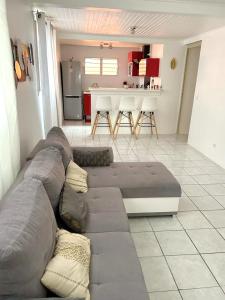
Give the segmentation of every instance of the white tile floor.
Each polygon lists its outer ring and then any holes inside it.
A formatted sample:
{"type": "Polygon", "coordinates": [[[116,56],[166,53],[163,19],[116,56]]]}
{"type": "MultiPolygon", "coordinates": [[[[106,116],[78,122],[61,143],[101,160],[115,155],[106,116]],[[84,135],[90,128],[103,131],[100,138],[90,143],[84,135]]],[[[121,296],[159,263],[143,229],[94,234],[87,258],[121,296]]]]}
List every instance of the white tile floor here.
{"type": "Polygon", "coordinates": [[[108,135],[97,135],[93,141],[90,136],[90,126],[67,126],[63,128],[72,146],[73,145],[100,146],[113,146],[115,161],[162,161],[176,177],[182,186],[183,192],[178,215],[173,217],[155,217],[130,219],[130,226],[143,271],[150,300],[220,300],[225,299],[225,179],[225,170],[215,164],[187,144],[185,136],[166,135],[162,136],[157,140],[149,135],[142,135],[137,141],[129,135],[118,135],[117,141],[113,141],[108,135]]]}

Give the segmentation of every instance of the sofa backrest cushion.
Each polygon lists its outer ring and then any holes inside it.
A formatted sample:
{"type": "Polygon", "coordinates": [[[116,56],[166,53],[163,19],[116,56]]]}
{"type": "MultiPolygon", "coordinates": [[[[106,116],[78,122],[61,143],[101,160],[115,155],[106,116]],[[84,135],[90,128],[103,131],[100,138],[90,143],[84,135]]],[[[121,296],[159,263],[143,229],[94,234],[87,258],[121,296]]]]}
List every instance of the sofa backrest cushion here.
{"type": "Polygon", "coordinates": [[[60,196],[61,191],[65,180],[65,170],[63,165],[62,160],[61,154],[59,150],[53,147],[49,147],[37,153],[33,160],[32,160],[30,165],[27,169],[24,175],[25,178],[30,177],[35,178],[41,180],[45,188],[52,205],[54,211],[56,212],[58,207],[60,196]]]}
{"type": "Polygon", "coordinates": [[[24,180],[0,202],[0,296],[31,297],[46,297],[47,291],[41,284],[40,280],[43,275],[46,266],[50,260],[54,252],[56,231],[57,229],[55,218],[50,202],[41,181],[29,178],[24,180]]]}
{"type": "Polygon", "coordinates": [[[70,161],[71,160],[73,159],[73,155],[72,150],[68,141],[64,133],[61,128],[57,127],[53,127],[47,134],[46,143],[53,146],[58,147],[61,152],[63,161],[65,167],[66,169],[70,161]]]}

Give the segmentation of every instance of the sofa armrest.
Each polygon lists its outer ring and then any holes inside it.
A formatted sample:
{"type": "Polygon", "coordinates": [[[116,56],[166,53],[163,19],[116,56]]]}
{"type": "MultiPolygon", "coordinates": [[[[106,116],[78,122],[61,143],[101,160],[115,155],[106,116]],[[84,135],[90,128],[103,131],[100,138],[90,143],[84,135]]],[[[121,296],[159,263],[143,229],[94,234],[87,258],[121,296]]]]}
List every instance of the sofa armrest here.
{"type": "Polygon", "coordinates": [[[111,147],[72,147],[73,157],[74,162],[78,164],[81,167],[86,167],[91,166],[95,167],[99,166],[109,166],[114,160],[113,151],[111,147]]]}

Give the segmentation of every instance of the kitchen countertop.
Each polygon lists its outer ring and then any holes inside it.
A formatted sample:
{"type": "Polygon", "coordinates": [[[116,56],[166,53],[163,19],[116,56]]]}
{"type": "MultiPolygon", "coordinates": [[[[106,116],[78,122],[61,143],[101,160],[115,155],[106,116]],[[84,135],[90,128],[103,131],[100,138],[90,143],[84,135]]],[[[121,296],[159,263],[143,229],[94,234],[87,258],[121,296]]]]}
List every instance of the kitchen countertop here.
{"type": "Polygon", "coordinates": [[[124,93],[128,94],[127,93],[139,94],[145,93],[154,93],[159,94],[163,91],[159,90],[152,90],[140,88],[103,88],[99,87],[101,88],[89,88],[89,92],[92,93],[116,93],[114,94],[120,93],[124,94],[124,93]]]}

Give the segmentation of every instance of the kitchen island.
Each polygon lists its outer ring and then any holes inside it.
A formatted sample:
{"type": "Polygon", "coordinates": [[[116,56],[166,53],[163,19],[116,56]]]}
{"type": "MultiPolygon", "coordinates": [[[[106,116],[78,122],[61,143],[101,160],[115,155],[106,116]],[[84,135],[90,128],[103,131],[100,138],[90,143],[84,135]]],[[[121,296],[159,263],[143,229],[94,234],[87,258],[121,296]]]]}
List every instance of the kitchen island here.
{"type": "MultiPolygon", "coordinates": [[[[134,120],[135,122],[142,103],[143,97],[149,96],[159,98],[163,92],[159,90],[152,90],[140,88],[89,88],[91,95],[91,120],[92,126],[94,121],[96,113],[96,103],[97,97],[102,96],[110,96],[112,104],[112,110],[110,113],[112,124],[114,127],[116,116],[117,116],[120,100],[124,96],[134,96],[136,104],[133,113],[134,120]]],[[[100,133],[101,134],[109,134],[109,131],[107,127],[97,128],[96,134],[100,133]]],[[[130,134],[130,128],[121,127],[118,134],[130,134]]],[[[150,132],[150,128],[142,128],[142,133],[150,132]]]]}

